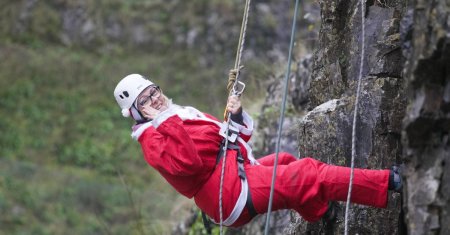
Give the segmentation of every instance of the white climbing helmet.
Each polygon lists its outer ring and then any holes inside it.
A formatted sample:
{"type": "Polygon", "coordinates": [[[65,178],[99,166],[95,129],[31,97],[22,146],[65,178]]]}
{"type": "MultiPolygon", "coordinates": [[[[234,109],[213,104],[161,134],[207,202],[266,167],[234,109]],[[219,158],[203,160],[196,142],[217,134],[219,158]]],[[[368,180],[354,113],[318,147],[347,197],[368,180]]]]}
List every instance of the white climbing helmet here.
{"type": "Polygon", "coordinates": [[[122,115],[125,117],[129,117],[131,113],[131,108],[134,102],[139,95],[143,90],[149,86],[155,84],[139,74],[130,74],[123,78],[117,85],[114,91],[114,96],[118,104],[122,110],[122,115]]]}

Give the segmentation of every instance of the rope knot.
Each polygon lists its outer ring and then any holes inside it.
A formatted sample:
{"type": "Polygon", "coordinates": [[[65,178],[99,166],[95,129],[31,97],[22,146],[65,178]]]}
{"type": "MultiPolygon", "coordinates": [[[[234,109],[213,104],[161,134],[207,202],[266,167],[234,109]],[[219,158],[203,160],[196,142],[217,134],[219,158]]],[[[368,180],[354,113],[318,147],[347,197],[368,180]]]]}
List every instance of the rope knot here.
{"type": "Polygon", "coordinates": [[[228,82],[227,89],[230,92],[232,89],[236,81],[236,79],[238,71],[237,69],[231,69],[229,72],[228,82]]]}

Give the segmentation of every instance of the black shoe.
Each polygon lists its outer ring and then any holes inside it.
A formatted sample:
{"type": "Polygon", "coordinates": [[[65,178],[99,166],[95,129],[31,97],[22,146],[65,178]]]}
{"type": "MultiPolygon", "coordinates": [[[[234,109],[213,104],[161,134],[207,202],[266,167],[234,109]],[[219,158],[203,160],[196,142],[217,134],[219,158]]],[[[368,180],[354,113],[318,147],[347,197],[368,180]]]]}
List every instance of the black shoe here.
{"type": "Polygon", "coordinates": [[[323,229],[324,227],[325,234],[334,234],[335,227],[338,221],[338,216],[341,210],[340,206],[339,205],[337,202],[331,201],[328,206],[328,208],[324,215],[322,217],[323,229]]]}
{"type": "Polygon", "coordinates": [[[390,171],[389,180],[388,189],[400,193],[402,192],[403,186],[402,173],[404,168],[404,164],[400,164],[402,165],[396,165],[392,167],[390,171]]]}
{"type": "Polygon", "coordinates": [[[322,216],[322,220],[327,223],[332,223],[336,222],[340,208],[337,202],[331,201],[328,206],[328,208],[324,215],[322,216]]]}

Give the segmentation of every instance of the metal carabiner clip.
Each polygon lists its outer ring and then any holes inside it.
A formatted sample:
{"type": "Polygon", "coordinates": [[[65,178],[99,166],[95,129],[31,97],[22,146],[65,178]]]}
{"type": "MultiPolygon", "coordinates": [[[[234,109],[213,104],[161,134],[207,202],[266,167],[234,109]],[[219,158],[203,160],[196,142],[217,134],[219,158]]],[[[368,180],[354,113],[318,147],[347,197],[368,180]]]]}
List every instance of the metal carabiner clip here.
{"type": "Polygon", "coordinates": [[[240,81],[236,81],[236,82],[233,87],[232,90],[232,94],[235,95],[240,96],[243,92],[245,89],[245,85],[246,87],[245,83],[244,83],[240,81]]]}

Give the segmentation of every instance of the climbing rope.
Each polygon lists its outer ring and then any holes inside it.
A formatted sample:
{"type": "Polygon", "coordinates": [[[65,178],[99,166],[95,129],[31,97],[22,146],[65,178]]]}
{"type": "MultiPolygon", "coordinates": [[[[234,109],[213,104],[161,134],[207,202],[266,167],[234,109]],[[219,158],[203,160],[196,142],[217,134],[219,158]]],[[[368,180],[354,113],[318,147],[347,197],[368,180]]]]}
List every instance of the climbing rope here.
{"type": "Polygon", "coordinates": [[[264,235],[268,235],[268,231],[270,226],[270,216],[272,208],[273,197],[277,166],[278,164],[278,158],[280,146],[281,132],[284,120],[284,116],[287,97],[288,87],[292,58],[292,54],[294,43],[296,28],[296,21],[297,17],[298,7],[299,0],[296,0],[293,20],[291,34],[288,58],[288,63],[286,71],[286,75],[284,79],[284,90],[282,104],[282,108],[280,113],[278,131],[277,135],[276,150],[272,179],[270,193],[268,209],[266,217],[265,231],[264,235]]]}
{"type": "MultiPolygon", "coordinates": [[[[236,75],[234,79],[229,79],[228,83],[227,88],[229,92],[229,96],[234,95],[237,91],[236,87],[239,81],[239,73],[241,66],[241,62],[242,54],[244,47],[247,25],[249,12],[251,0],[246,0],[240,34],[234,69],[236,70],[236,75]]],[[[228,140],[230,120],[230,113],[225,110],[225,117],[227,122],[226,126],[225,137],[225,142],[223,148],[222,164],[221,173],[220,183],[219,200],[220,227],[220,235],[224,234],[223,233],[223,210],[222,201],[223,189],[224,171],[225,173],[226,156],[228,145],[228,140]]]]}
{"type": "Polygon", "coordinates": [[[352,186],[354,174],[354,161],[356,153],[356,125],[358,109],[359,99],[361,87],[361,83],[363,70],[363,63],[365,51],[365,19],[364,15],[365,9],[365,0],[360,0],[361,12],[361,28],[362,26],[361,35],[361,47],[360,62],[360,66],[358,78],[357,92],[356,94],[354,111],[352,131],[352,136],[351,169],[349,186],[346,204],[345,217],[345,227],[344,234],[347,235],[348,233],[348,219],[349,211],[351,196],[352,186]]]}
{"type": "Polygon", "coordinates": [[[236,90],[236,86],[239,82],[239,72],[242,67],[241,64],[242,55],[244,47],[246,32],[248,20],[248,16],[250,7],[251,0],[247,0],[246,3],[244,11],[243,21],[242,21],[240,34],[236,56],[234,68],[235,71],[236,69],[236,76],[232,77],[229,76],[229,78],[227,86],[227,90],[229,91],[229,95],[233,95],[233,89],[236,90]]]}

